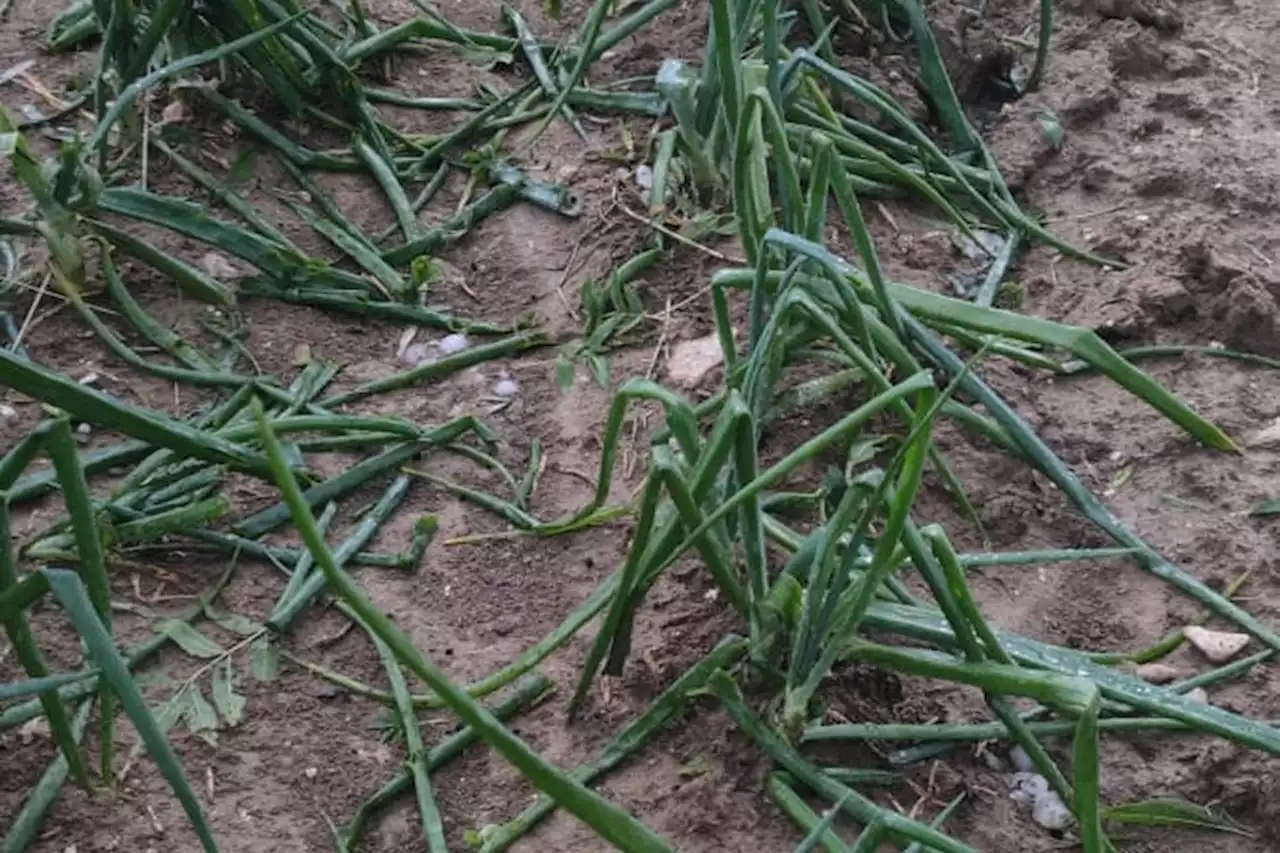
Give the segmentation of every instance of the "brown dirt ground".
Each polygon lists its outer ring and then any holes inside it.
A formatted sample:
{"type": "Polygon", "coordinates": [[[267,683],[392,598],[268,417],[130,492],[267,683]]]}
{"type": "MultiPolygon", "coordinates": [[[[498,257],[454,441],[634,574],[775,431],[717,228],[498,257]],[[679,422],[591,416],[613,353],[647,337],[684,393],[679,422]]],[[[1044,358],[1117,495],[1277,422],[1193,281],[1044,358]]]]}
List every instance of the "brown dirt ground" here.
{"type": "MultiPolygon", "coordinates": [[[[1037,247],[1013,271],[1027,294],[1022,310],[1094,328],[1116,343],[1216,341],[1280,356],[1280,236],[1271,219],[1280,207],[1280,76],[1271,50],[1280,34],[1280,8],[1263,0],[1066,0],[1059,5],[1052,58],[1041,92],[1001,108],[975,104],[976,115],[1010,182],[1065,238],[1133,261],[1125,273],[1105,273],[1037,247]],[[1063,121],[1066,146],[1054,153],[1036,121],[1047,107],[1063,121]]],[[[1276,495],[1277,454],[1269,447],[1230,456],[1195,447],[1160,416],[1096,377],[1054,382],[1023,368],[992,364],[987,374],[1050,444],[1151,543],[1211,585],[1251,571],[1242,599],[1261,620],[1280,623],[1277,526],[1246,515],[1253,503],[1276,495]]],[[[398,769],[400,753],[377,737],[375,705],[341,694],[287,664],[279,682],[264,686],[244,678],[248,718],[212,747],[182,732],[173,739],[227,852],[330,850],[326,821],[342,824],[358,802],[398,769]]],[[[474,545],[435,545],[416,576],[361,570],[357,579],[429,655],[461,681],[491,672],[543,636],[608,575],[624,554],[628,530],[621,525],[550,540],[493,539],[474,545]]],[[[594,126],[585,144],[559,124],[523,158],[539,174],[568,181],[588,202],[576,222],[519,206],[486,222],[447,256],[454,269],[436,295],[465,314],[497,321],[534,309],[563,329],[583,278],[630,256],[646,236],[615,204],[617,123],[594,126]]],[[[687,851],[790,850],[800,835],[760,793],[765,762],[719,711],[704,705],[688,713],[601,788],[687,851]]],[[[555,390],[551,349],[357,406],[431,423],[488,405],[478,399],[504,369],[522,384],[518,403],[490,416],[508,465],[523,466],[535,437],[546,445],[549,464],[534,510],[545,518],[576,508],[589,493],[608,396],[582,375],[567,395],[555,390]]],[[[1196,606],[1130,564],[1113,562],[983,570],[974,588],[999,627],[1092,651],[1140,648],[1194,617],[1196,606]]],[[[590,638],[579,637],[542,668],[561,687],[559,697],[517,720],[515,730],[563,767],[581,763],[733,624],[708,600],[705,573],[688,564],[660,585],[643,617],[633,664],[569,726],[562,707],[590,638]]],[[[1280,768],[1255,754],[1197,737],[1108,738],[1103,780],[1109,802],[1173,793],[1222,806],[1260,835],[1256,838],[1153,832],[1133,836],[1124,849],[1155,852],[1179,845],[1225,853],[1263,853],[1280,843],[1280,768]]],[[[997,549],[1106,545],[1044,481],[1002,454],[944,430],[942,439],[997,549]]],[[[196,843],[158,774],[143,761],[114,795],[65,790],[34,851],[188,851],[196,843]]],[[[339,385],[392,370],[400,328],[252,299],[243,306],[262,369],[290,378],[296,344],[349,366],[339,385]]],[[[960,789],[971,795],[948,829],[983,851],[1050,850],[1059,846],[1010,803],[1003,780],[970,750],[918,770],[891,800],[928,817],[960,789]]],[[[1280,418],[1280,379],[1273,371],[1191,356],[1147,364],[1154,375],[1236,436],[1247,436],[1280,418]]],[[[46,294],[27,342],[37,360],[75,376],[98,372],[101,387],[129,401],[178,413],[192,411],[196,395],[129,373],[46,294]]],[[[477,748],[435,777],[450,839],[460,849],[467,829],[506,821],[532,796],[502,761],[477,748]]],[[[984,716],[980,698],[936,683],[852,677],[834,691],[837,709],[882,719],[966,721],[984,716]]],[[[938,223],[896,205],[871,214],[885,262],[897,279],[939,289],[962,263],[938,223]]],[[[935,3],[947,58],[961,79],[1014,37],[1034,34],[1033,3],[989,0],[985,24],[962,31],[959,4],[935,3]]],[[[153,562],[127,566],[117,573],[117,597],[169,613],[212,582],[224,566],[174,549],[153,562]]],[[[707,4],[684,1],[606,62],[605,75],[649,75],[664,55],[698,58],[707,4]]],[[[38,46],[50,8],[17,0],[0,29],[0,69],[33,57],[33,76],[55,93],[91,66],[88,56],[49,57],[38,46]]],[[[379,660],[358,631],[331,642],[343,621],[319,609],[301,623],[292,650],[371,684],[383,684],[379,660]]],[[[443,539],[503,529],[498,520],[420,483],[376,544],[396,551],[419,513],[439,515],[443,539]]],[[[30,732],[0,735],[0,827],[7,823],[53,753],[47,739],[30,732]]],[[[653,311],[700,291],[717,262],[683,253],[659,266],[640,287],[653,311]]],[[[1213,703],[1262,719],[1280,719],[1280,674],[1262,665],[1246,677],[1210,691],[1213,703]]],[[[455,94],[482,73],[449,57],[401,62],[394,85],[422,95],[455,94]]],[[[227,609],[262,619],[281,589],[269,568],[246,562],[223,598],[227,609]]],[[[158,317],[195,336],[200,308],[136,272],[129,282],[158,317]]],[[[575,822],[559,814],[520,844],[519,851],[595,850],[600,846],[575,822]]],[[[348,214],[371,231],[390,223],[389,213],[361,179],[326,183],[348,214]]],[[[364,850],[425,850],[407,801],[377,823],[364,850]]],[[[911,61],[896,45],[879,45],[875,64],[850,50],[847,63],[899,90],[911,61]]],[[[920,503],[921,520],[939,520],[966,549],[983,543],[934,489],[920,503]]],[[[497,4],[441,0],[442,10],[461,25],[493,29],[497,4]]],[[[677,340],[709,329],[707,306],[698,300],[670,322],[667,339],[677,340]]],[[[39,418],[38,407],[0,390],[19,417],[0,423],[4,447],[39,418]]],[[[564,25],[548,22],[536,3],[519,3],[541,34],[563,36],[588,4],[568,1],[564,25]]],[[[289,180],[263,157],[250,196],[265,207],[289,180]]],[[[48,607],[36,619],[63,666],[79,657],[48,607]]],[[[614,379],[647,371],[653,343],[617,358],[614,379]]],[[[154,668],[182,680],[199,664],[169,649],[154,668]]],[[[153,161],[149,181],[164,192],[191,192],[181,179],[153,161]]],[[[225,134],[211,138],[208,154],[230,160],[247,141],[225,134]]],[[[386,24],[414,14],[408,2],[366,4],[386,24]]],[[[19,537],[36,530],[58,511],[50,504],[18,519],[19,537]]],[[[121,611],[118,625],[126,642],[146,634],[148,620],[121,611]]],[[[240,511],[270,502],[268,491],[248,485],[235,493],[240,511]]],[[[0,95],[11,109],[40,100],[12,83],[0,95]]],[[[394,119],[424,130],[440,117],[399,111],[394,119]]],[[[319,252],[315,238],[281,215],[290,236],[319,252]]],[[[1171,662],[1188,675],[1203,663],[1184,649],[1171,662]]],[[[18,191],[0,182],[3,210],[18,209],[18,191]]],[[[461,189],[452,184],[430,217],[442,217],[461,189]]],[[[643,463],[617,486],[618,497],[639,485],[643,463]]],[[[165,246],[195,259],[201,251],[166,237],[165,246]]],[[[14,673],[12,659],[0,650],[0,678],[14,673]]],[[[649,127],[631,123],[641,142],[649,127]]]]}

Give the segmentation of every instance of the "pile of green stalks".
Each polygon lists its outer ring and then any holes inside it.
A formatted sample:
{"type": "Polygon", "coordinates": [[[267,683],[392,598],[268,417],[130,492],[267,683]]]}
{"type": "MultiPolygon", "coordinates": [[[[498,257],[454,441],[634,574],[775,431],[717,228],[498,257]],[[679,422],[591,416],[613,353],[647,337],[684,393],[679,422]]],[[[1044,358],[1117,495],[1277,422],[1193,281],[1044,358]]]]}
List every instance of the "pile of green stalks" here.
{"type": "MultiPolygon", "coordinates": [[[[51,417],[0,459],[0,618],[27,678],[0,685],[0,732],[45,716],[59,752],[0,841],[3,853],[29,847],[64,782],[112,787],[144,748],[173,787],[206,852],[220,849],[166,736],[179,723],[208,740],[244,717],[233,661],[247,659],[254,679],[275,679],[283,661],[387,707],[408,758],[333,834],[335,850],[354,851],[381,810],[412,794],[431,853],[448,850],[431,776],[475,741],[489,745],[543,794],[521,814],[470,839],[485,853],[507,849],[557,808],[566,809],[620,851],[673,851],[673,845],[591,788],[701,696],[712,696],[773,765],[766,793],[806,836],[798,851],[972,851],[943,826],[958,800],[927,824],[885,806],[872,792],[915,764],[979,739],[1012,741],[1072,816],[1069,831],[1086,853],[1115,850],[1108,833],[1127,823],[1232,827],[1219,815],[1177,799],[1108,804],[1100,797],[1103,732],[1193,732],[1280,754],[1277,728],[1188,698],[1192,689],[1242,675],[1280,650],[1280,635],[1158,553],[1122,523],[982,377],[988,359],[1014,360],[1052,374],[1100,373],[1151,406],[1205,447],[1232,453],[1233,440],[1090,331],[991,307],[1017,252],[1037,243],[1086,262],[1119,266],[1060,240],[1020,207],[956,97],[919,0],[782,4],[777,0],[712,0],[703,62],[664,61],[650,88],[586,85],[593,64],[676,3],[650,0],[611,20],[610,0],[596,1],[573,41],[548,45],[513,8],[503,7],[507,35],[462,30],[422,3],[420,18],[380,30],[355,0],[318,13],[287,1],[76,0],[49,28],[49,49],[68,52],[99,39],[97,75],[66,111],[18,123],[0,112],[0,148],[32,206],[0,221],[6,285],[23,281],[23,250],[42,245],[53,284],[116,358],[142,372],[205,390],[203,408],[182,419],[131,405],[41,365],[14,340],[0,351],[0,384],[41,402],[51,417]],[[674,210],[731,225],[746,264],[717,272],[708,291],[725,367],[722,388],[698,405],[649,379],[623,381],[608,413],[594,499],[567,518],[539,519],[531,509],[543,461],[537,445],[524,472],[503,465],[493,429],[471,416],[431,425],[351,413],[346,406],[552,342],[542,331],[469,319],[427,304],[431,262],[485,218],[520,200],[571,217],[582,205],[565,187],[530,180],[503,146],[514,128],[536,136],[556,120],[581,133],[583,114],[628,112],[653,119],[650,243],[586,294],[588,325],[561,357],[586,356],[600,380],[602,352],[645,318],[630,282],[692,238],[672,226],[674,210]],[[421,516],[400,553],[373,552],[368,544],[423,479],[502,518],[518,536],[551,537],[627,517],[634,523],[627,560],[556,629],[501,669],[466,686],[453,683],[351,580],[352,566],[416,571],[436,533],[436,518],[421,516]],[[1259,642],[1261,652],[1164,688],[1133,677],[1123,665],[1160,659],[1185,641],[1180,630],[1146,650],[1082,652],[1007,633],[987,622],[966,581],[974,566],[1129,559],[1259,642]],[[550,764],[502,723],[554,689],[537,666],[602,616],[568,709],[573,717],[602,673],[624,673],[639,611],[667,568],[692,551],[740,627],[676,680],[592,761],[570,771],[550,764]],[[245,367],[234,288],[139,237],[131,221],[169,229],[255,267],[238,291],[380,320],[485,336],[481,345],[341,393],[326,393],[339,368],[314,359],[289,384],[245,367]],[[917,496],[931,471],[968,518],[978,516],[933,434],[939,418],[1040,472],[1116,545],[1106,549],[959,554],[942,528],[919,516],[917,496]],[[284,164],[309,201],[292,210],[335,250],[332,263],[306,254],[222,177],[189,160],[151,121],[151,99],[166,87],[238,126],[284,164]],[[923,202],[989,256],[986,276],[966,299],[887,281],[861,211],[868,197],[923,202]],[[824,685],[834,670],[854,663],[981,689],[992,720],[970,725],[827,725],[824,685]],[[110,573],[116,564],[176,547],[228,561],[224,578],[140,645],[121,650],[113,636],[110,573]],[[399,53],[479,49],[517,55],[533,74],[528,85],[461,98],[418,98],[371,84],[399,53]],[[856,19],[910,32],[941,133],[919,126],[890,94],[839,66],[831,46],[856,19]],[[385,690],[289,653],[286,638],[310,606],[325,597],[369,638],[386,666],[385,690]],[[146,311],[121,273],[120,254],[149,267],[229,320],[215,352],[184,340],[146,311]],[[638,402],[660,405],[667,424],[652,440],[645,483],[633,502],[608,504],[626,414],[638,402]],[[396,225],[381,235],[362,232],[323,191],[319,173],[361,172],[385,198],[396,225]],[[287,579],[277,604],[262,624],[218,609],[220,589],[241,565],[269,566],[287,579]],[[88,654],[83,669],[50,673],[28,612],[48,594],[66,611],[88,654]],[[204,663],[159,708],[144,702],[134,674],[170,642],[204,663]],[[766,426],[838,394],[845,415],[791,447],[765,445],[766,426]],[[226,91],[269,100],[285,116],[350,137],[346,149],[310,149],[226,91]],[[823,765],[808,745],[836,740],[898,743],[881,769],[823,765]],[[451,132],[431,138],[399,131],[380,116],[378,104],[467,113],[451,132]],[[497,474],[508,490],[501,496],[422,471],[415,460],[448,453],[497,474]],[[9,534],[11,508],[60,492],[68,514],[15,547],[9,534]],[[227,213],[146,190],[146,164],[164,157],[227,213]],[[441,225],[425,229],[419,215],[457,171],[480,193],[441,225]],[[275,484],[280,503],[239,516],[224,487],[233,472],[275,484]],[[377,482],[383,491],[339,542],[327,535],[354,492],[377,482]],[[42,162],[26,135],[92,117],[42,162]],[[451,710],[459,729],[429,745],[417,717],[423,709],[451,710]],[[311,455],[338,450],[364,458],[328,479],[311,469],[311,455]],[[75,424],[120,434],[120,443],[88,452],[76,447],[75,424]],[[122,709],[140,742],[122,763],[114,733],[122,709]],[[91,720],[99,726],[96,782],[80,745],[91,720]],[[227,649],[197,629],[205,619],[241,638],[227,649]],[[275,547],[263,539],[292,525],[305,547],[275,547]],[[823,244],[832,229],[848,235],[849,261],[823,244]],[[86,297],[101,285],[116,319],[86,297]],[[136,336],[168,360],[148,358],[127,342],[136,336]],[[730,322],[734,301],[747,305],[745,329],[730,322]],[[88,479],[125,472],[95,494],[88,479]],[[42,452],[53,466],[27,471],[42,452]]],[[[1049,2],[1025,90],[1039,82],[1048,54],[1049,2]]]]}

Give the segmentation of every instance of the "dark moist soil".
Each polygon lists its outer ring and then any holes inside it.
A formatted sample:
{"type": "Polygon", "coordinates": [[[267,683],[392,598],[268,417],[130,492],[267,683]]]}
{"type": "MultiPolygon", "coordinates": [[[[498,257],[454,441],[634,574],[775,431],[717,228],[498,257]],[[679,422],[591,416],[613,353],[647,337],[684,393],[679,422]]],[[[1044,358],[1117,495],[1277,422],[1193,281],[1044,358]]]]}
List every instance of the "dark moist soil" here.
{"type": "MultiPolygon", "coordinates": [[[[985,22],[973,23],[960,4],[933,3],[942,51],[1012,188],[1065,239],[1133,264],[1111,273],[1036,247],[1013,270],[1023,311],[1089,327],[1116,344],[1216,342],[1280,357],[1280,233],[1274,229],[1280,168],[1280,80],[1271,50],[1280,34],[1280,8],[1263,0],[1070,0],[1058,3],[1052,57],[1040,92],[1008,104],[991,97],[988,74],[1029,58],[1016,39],[1035,41],[1034,3],[989,0],[985,22]],[[1046,142],[1040,118],[1053,114],[1066,134],[1060,151],[1046,142]]],[[[1234,456],[1198,448],[1159,415],[1103,379],[1055,380],[994,361],[983,370],[1053,448],[1149,542],[1208,584],[1220,587],[1248,570],[1240,600],[1264,623],[1280,623],[1275,524],[1247,515],[1254,503],[1277,495],[1277,448],[1261,444],[1234,456]]],[[[494,517],[420,482],[374,544],[384,552],[403,548],[417,515],[437,514],[441,533],[419,574],[363,569],[357,580],[433,660],[462,682],[496,670],[555,627],[624,557],[629,529],[622,523],[555,539],[491,538],[454,545],[447,540],[504,530],[494,517]]],[[[266,686],[243,676],[247,718],[211,746],[181,730],[172,738],[226,852],[331,850],[327,821],[341,826],[361,799],[399,770],[403,747],[380,737],[379,710],[286,662],[281,679],[266,686]]],[[[571,330],[582,281],[633,255],[646,236],[619,204],[633,207],[621,123],[591,124],[585,143],[558,122],[521,160],[535,176],[568,182],[587,202],[582,218],[568,221],[523,205],[488,220],[452,251],[435,300],[474,318],[510,322],[534,310],[556,330],[571,330]]],[[[760,791],[767,763],[719,710],[699,704],[600,787],[686,851],[791,850],[801,836],[760,791]]],[[[479,366],[442,384],[376,397],[353,408],[436,423],[464,413],[484,414],[503,439],[502,460],[521,471],[537,438],[548,460],[533,511],[547,519],[580,506],[592,489],[608,395],[581,371],[567,394],[556,390],[553,349],[479,366]],[[499,412],[484,398],[506,374],[520,382],[518,402],[499,412]]],[[[576,723],[565,725],[564,706],[592,635],[580,636],[542,667],[560,693],[512,724],[521,736],[565,768],[584,761],[734,624],[710,595],[707,574],[693,561],[678,565],[649,598],[626,675],[603,682],[576,723]]],[[[1197,616],[1196,605],[1127,562],[1101,562],[974,570],[971,582],[995,625],[1088,651],[1142,648],[1197,616]]],[[[1280,768],[1257,754],[1206,738],[1107,738],[1102,782],[1108,803],[1171,794],[1221,806],[1259,837],[1135,831],[1124,849],[1263,853],[1280,843],[1280,768]]],[[[994,549],[1108,545],[1045,481],[1017,462],[944,426],[939,438],[975,503],[994,549]]],[[[67,786],[33,851],[190,851],[198,846],[159,774],[141,759],[115,793],[86,794],[67,786]]],[[[920,767],[880,800],[928,818],[960,790],[969,795],[947,829],[982,851],[1053,850],[1059,846],[1010,801],[1005,775],[971,749],[920,767]]],[[[298,345],[346,366],[337,388],[394,371],[401,328],[272,302],[245,300],[251,349],[265,371],[292,379],[298,345]]],[[[198,395],[130,372],[46,293],[25,341],[35,359],[136,404],[188,415],[198,395]]],[[[1146,363],[1152,374],[1238,438],[1248,438],[1280,418],[1280,378],[1266,369],[1194,356],[1146,363]]],[[[828,691],[834,710],[852,719],[961,722],[986,718],[976,693],[857,669],[843,673],[828,691]]],[[[146,636],[154,621],[136,610],[174,614],[224,571],[224,563],[177,550],[116,568],[117,628],[125,644],[146,636]]],[[[534,795],[502,761],[477,748],[434,777],[451,844],[462,850],[466,831],[512,818],[534,795]]],[[[883,260],[894,278],[944,292],[965,266],[943,225],[906,206],[868,208],[883,260]]],[[[0,70],[30,58],[36,65],[0,93],[14,113],[27,103],[51,110],[34,89],[60,93],[93,68],[90,56],[49,57],[38,46],[52,9],[17,0],[0,29],[0,70]]],[[[605,77],[650,75],[664,56],[697,59],[704,38],[705,4],[682,2],[592,72],[605,77]]],[[[292,653],[376,686],[386,683],[375,651],[335,613],[313,608],[288,644],[292,653]]],[[[34,726],[0,735],[0,828],[10,821],[54,753],[45,732],[34,726]]],[[[892,88],[922,120],[929,115],[909,83],[913,58],[902,46],[842,32],[845,65],[892,88]]],[[[674,311],[662,335],[614,359],[613,378],[664,373],[669,344],[711,330],[703,296],[674,311]]],[[[691,251],[666,260],[638,286],[654,314],[699,295],[719,261],[691,251]]],[[[420,95],[456,95],[501,68],[486,72],[451,55],[399,61],[391,86],[420,95]]],[[[1265,665],[1209,692],[1212,703],[1260,719],[1280,719],[1277,668],[1265,665]]],[[[224,609],[262,620],[280,595],[280,577],[267,566],[244,561],[222,599],[224,609]]],[[[196,338],[203,308],[132,267],[129,284],[157,317],[196,338]]],[[[310,251],[324,251],[271,194],[291,181],[264,155],[246,194],[310,251]]],[[[346,214],[369,231],[389,225],[389,211],[363,178],[325,180],[346,214]]],[[[363,850],[425,850],[408,800],[375,823],[363,850]]],[[[558,814],[515,849],[593,851],[602,845],[572,819],[558,814]]],[[[934,483],[920,501],[919,520],[939,520],[965,550],[985,544],[934,483]]],[[[150,668],[150,696],[160,702],[201,663],[171,648],[150,668]]],[[[249,143],[190,105],[188,122],[210,131],[204,152],[229,164],[249,143]]],[[[52,606],[34,619],[56,665],[73,666],[80,654],[52,606]]],[[[777,453],[855,400],[849,398],[777,425],[767,451],[777,453]]],[[[17,415],[0,420],[0,446],[9,446],[41,417],[32,401],[0,391],[17,415]]],[[[528,2],[518,4],[541,35],[560,38],[583,18],[587,3],[569,2],[561,25],[528,2]]],[[[496,4],[443,0],[441,10],[461,26],[496,28],[496,4]]],[[[22,540],[58,516],[50,502],[17,515],[14,534],[22,540]]],[[[153,158],[147,181],[160,192],[189,195],[194,190],[153,158]]],[[[231,492],[241,513],[274,500],[263,485],[239,481],[231,492]]],[[[630,445],[615,499],[639,486],[645,465],[630,445]]],[[[456,118],[399,111],[392,120],[416,130],[440,129],[456,118]]],[[[407,2],[366,4],[383,25],[415,14],[407,2]]],[[[425,466],[485,486],[473,466],[431,458],[425,466]]],[[[197,262],[206,250],[153,232],[166,248],[197,262]]],[[[11,214],[26,202],[11,182],[0,182],[0,205],[11,214]]],[[[463,189],[454,183],[426,216],[443,220],[463,189]]],[[[1169,660],[1185,676],[1206,666],[1185,649],[1169,660]]],[[[0,643],[0,680],[16,674],[11,652],[0,643]]],[[[424,729],[433,743],[451,726],[440,714],[424,729]]],[[[835,757],[865,765],[874,754],[850,750],[835,757]]],[[[333,455],[316,466],[334,472],[351,460],[333,455]]],[[[203,622],[201,629],[227,645],[236,639],[203,622]]],[[[378,495],[374,485],[347,502],[354,507],[378,495]]],[[[625,125],[642,147],[649,127],[625,125]]]]}

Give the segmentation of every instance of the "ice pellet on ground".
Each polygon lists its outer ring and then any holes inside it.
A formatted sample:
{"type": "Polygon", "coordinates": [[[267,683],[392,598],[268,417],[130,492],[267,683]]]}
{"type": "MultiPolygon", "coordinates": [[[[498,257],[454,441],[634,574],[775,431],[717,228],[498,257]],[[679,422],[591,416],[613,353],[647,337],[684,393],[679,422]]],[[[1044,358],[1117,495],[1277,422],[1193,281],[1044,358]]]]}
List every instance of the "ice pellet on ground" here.
{"type": "Polygon", "coordinates": [[[1019,745],[1014,745],[1010,751],[1009,758],[1014,767],[1017,771],[1028,772],[1034,772],[1035,766],[1031,759],[1024,749],[1019,745]]]}
{"type": "Polygon", "coordinates": [[[493,393],[498,396],[508,398],[516,396],[520,390],[517,381],[509,377],[500,378],[493,388],[493,393]]]}
{"type": "Polygon", "coordinates": [[[1011,784],[1012,791],[1010,797],[1016,803],[1023,806],[1033,806],[1036,799],[1050,789],[1047,781],[1044,777],[1032,772],[1020,772],[1013,774],[1011,784]]]}
{"type": "Polygon", "coordinates": [[[440,352],[444,355],[452,355],[463,351],[469,348],[470,343],[466,335],[461,333],[455,333],[447,336],[440,341],[437,345],[440,352]]]}
{"type": "Polygon", "coordinates": [[[1032,806],[1032,819],[1038,825],[1053,832],[1061,832],[1071,825],[1073,821],[1073,816],[1056,792],[1049,790],[1037,796],[1032,806]]]}
{"type": "Polygon", "coordinates": [[[411,344],[405,348],[401,355],[401,360],[406,364],[410,366],[415,366],[436,360],[433,349],[430,345],[421,343],[411,344]]]}
{"type": "Polygon", "coordinates": [[[647,164],[640,164],[635,171],[635,184],[642,190],[647,191],[651,189],[653,184],[653,175],[652,170],[647,164]]]}

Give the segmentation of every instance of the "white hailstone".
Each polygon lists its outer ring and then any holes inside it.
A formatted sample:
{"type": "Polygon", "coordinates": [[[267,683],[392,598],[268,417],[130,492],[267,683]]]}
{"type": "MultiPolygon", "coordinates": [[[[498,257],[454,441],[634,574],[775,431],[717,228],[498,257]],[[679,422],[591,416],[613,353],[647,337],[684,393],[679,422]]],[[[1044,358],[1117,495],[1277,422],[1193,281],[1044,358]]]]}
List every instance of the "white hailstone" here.
{"type": "Polygon", "coordinates": [[[1019,771],[1011,777],[1011,790],[1010,798],[1019,806],[1032,807],[1037,798],[1050,790],[1047,780],[1042,776],[1033,772],[1019,771]]]}
{"type": "Polygon", "coordinates": [[[421,343],[409,344],[400,355],[401,360],[406,364],[412,367],[427,363],[435,360],[435,355],[430,345],[421,343]]]}
{"type": "Polygon", "coordinates": [[[447,336],[440,341],[437,345],[440,352],[445,355],[452,355],[463,351],[469,348],[470,344],[469,340],[465,334],[461,333],[455,333],[447,336]]]}
{"type": "Polygon", "coordinates": [[[635,183],[641,190],[648,191],[653,187],[653,173],[651,168],[645,164],[640,164],[635,171],[635,183]]]}
{"type": "Polygon", "coordinates": [[[1017,771],[1026,772],[1035,772],[1035,766],[1030,757],[1020,745],[1014,745],[1010,751],[1009,756],[1010,761],[1017,771]]]}
{"type": "MultiPolygon", "coordinates": [[[[1030,808],[1032,819],[1038,825],[1053,832],[1061,832],[1073,823],[1073,816],[1061,799],[1051,788],[1047,780],[1037,773],[1024,771],[1013,774],[1011,781],[1011,799],[1021,807],[1030,808]]],[[[1017,761],[1011,750],[1011,760],[1017,761]]]]}
{"type": "Polygon", "coordinates": [[[1073,816],[1058,794],[1050,790],[1036,797],[1032,809],[1032,818],[1035,823],[1052,832],[1061,832],[1070,826],[1073,821],[1073,816]]]}
{"type": "Polygon", "coordinates": [[[12,419],[18,417],[18,412],[13,406],[6,404],[0,404],[0,418],[7,419],[12,419]]]}
{"type": "Polygon", "coordinates": [[[497,382],[493,388],[493,393],[497,396],[505,398],[510,398],[516,396],[519,391],[519,385],[515,379],[508,377],[504,377],[497,382]]]}
{"type": "Polygon", "coordinates": [[[1196,687],[1184,694],[1188,702],[1199,705],[1209,705],[1210,703],[1207,691],[1202,687],[1196,687]]]}
{"type": "Polygon", "coordinates": [[[229,260],[225,256],[215,252],[208,252],[200,258],[199,264],[207,274],[220,282],[224,282],[239,278],[241,274],[238,268],[229,260]]]}

